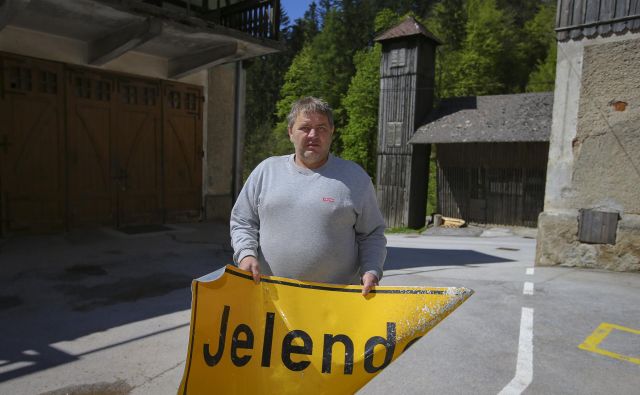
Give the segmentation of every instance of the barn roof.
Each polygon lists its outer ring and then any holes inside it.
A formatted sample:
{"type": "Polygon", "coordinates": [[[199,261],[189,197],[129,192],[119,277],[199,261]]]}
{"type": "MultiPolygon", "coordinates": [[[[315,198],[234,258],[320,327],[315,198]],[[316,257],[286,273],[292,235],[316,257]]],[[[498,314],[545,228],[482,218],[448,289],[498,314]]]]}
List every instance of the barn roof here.
{"type": "Polygon", "coordinates": [[[419,128],[409,142],[414,144],[479,142],[518,142],[549,141],[552,120],[553,92],[535,93],[450,98],[442,100],[439,105],[433,110],[428,118],[428,122],[419,128]]]}
{"type": "Polygon", "coordinates": [[[438,44],[442,44],[442,42],[434,35],[430,32],[419,22],[415,18],[408,16],[401,22],[395,26],[383,32],[374,39],[374,41],[384,41],[392,39],[407,37],[418,35],[422,35],[438,44]]]}

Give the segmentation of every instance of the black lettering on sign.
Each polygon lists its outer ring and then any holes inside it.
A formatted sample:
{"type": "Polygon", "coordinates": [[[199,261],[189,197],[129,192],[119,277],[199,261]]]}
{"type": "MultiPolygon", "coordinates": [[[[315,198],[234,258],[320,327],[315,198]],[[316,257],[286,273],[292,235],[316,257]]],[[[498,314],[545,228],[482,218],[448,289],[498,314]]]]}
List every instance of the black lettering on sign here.
{"type": "Polygon", "coordinates": [[[208,366],[215,366],[220,360],[224,351],[226,335],[227,328],[229,315],[230,311],[230,306],[226,305],[225,304],[222,316],[219,336],[218,349],[215,355],[211,355],[209,351],[209,344],[207,343],[204,344],[203,351],[205,361],[208,366]]]}
{"type": "Polygon", "coordinates": [[[371,338],[366,342],[365,349],[364,368],[369,373],[374,373],[385,368],[391,361],[395,349],[396,341],[396,327],[395,323],[387,322],[387,337],[386,339],[380,336],[375,336],[371,338]],[[374,353],[374,349],[376,345],[384,345],[386,354],[383,363],[377,367],[373,365],[374,353]]]}
{"type": "Polygon", "coordinates": [[[237,354],[237,349],[253,349],[254,340],[254,336],[252,330],[248,325],[244,324],[238,325],[233,334],[231,346],[231,359],[235,366],[241,367],[247,364],[251,360],[251,355],[245,355],[240,358],[237,354]],[[245,340],[239,340],[239,334],[244,333],[246,338],[245,340]]]}
{"type": "Polygon", "coordinates": [[[274,321],[275,313],[270,313],[268,312],[266,316],[265,328],[261,367],[269,367],[270,363],[272,344],[273,333],[274,321]]]}
{"type": "Polygon", "coordinates": [[[311,355],[312,353],[313,343],[311,337],[305,332],[301,330],[292,330],[284,338],[282,344],[282,353],[281,355],[283,363],[287,368],[293,371],[301,371],[308,367],[310,361],[293,362],[291,358],[291,354],[296,353],[294,354],[311,355]],[[302,346],[293,345],[293,340],[296,338],[300,338],[303,342],[302,346]]]}
{"type": "Polygon", "coordinates": [[[346,335],[341,334],[334,336],[330,334],[325,334],[324,337],[323,356],[322,369],[322,373],[331,373],[332,353],[332,348],[335,343],[339,342],[343,344],[345,349],[345,353],[344,374],[352,374],[353,370],[354,348],[353,341],[346,335]]]}
{"type": "MultiPolygon", "coordinates": [[[[396,345],[396,324],[392,322],[387,322],[387,332],[386,337],[374,336],[367,340],[364,351],[364,367],[366,372],[375,373],[385,368],[392,360],[396,345]],[[385,350],[384,360],[380,366],[374,366],[374,351],[376,346],[383,346],[385,350]]],[[[292,354],[305,355],[313,355],[313,341],[308,333],[302,330],[292,330],[285,335],[282,341],[281,358],[285,367],[293,371],[301,371],[307,368],[311,363],[308,359],[297,362],[292,361],[292,354]],[[303,345],[294,345],[295,339],[300,339],[303,345]]],[[[331,373],[333,358],[333,348],[336,343],[341,343],[344,348],[344,365],[343,374],[348,375],[353,374],[354,356],[354,344],[351,338],[345,334],[324,334],[322,362],[322,373],[331,373]]],[[[248,364],[253,356],[251,351],[244,353],[240,350],[253,350],[254,344],[254,332],[248,324],[239,323],[233,332],[231,340],[230,353],[231,362],[237,367],[242,367],[248,364]]],[[[209,343],[203,343],[203,356],[206,363],[209,367],[217,366],[224,353],[231,306],[225,305],[221,317],[217,349],[215,354],[211,354],[211,347],[209,343]]],[[[264,328],[264,340],[262,350],[261,367],[270,367],[274,329],[275,313],[266,312],[264,328]]],[[[403,351],[420,338],[418,337],[410,342],[403,351]]]]}

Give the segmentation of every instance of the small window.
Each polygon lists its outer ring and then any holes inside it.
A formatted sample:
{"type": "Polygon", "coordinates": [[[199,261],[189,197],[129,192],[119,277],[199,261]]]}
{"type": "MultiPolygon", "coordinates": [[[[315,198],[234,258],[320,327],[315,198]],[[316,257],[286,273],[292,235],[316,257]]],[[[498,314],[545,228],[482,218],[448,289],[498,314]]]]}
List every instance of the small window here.
{"type": "Polygon", "coordinates": [[[387,125],[386,145],[389,147],[398,147],[402,146],[402,130],[403,122],[388,122],[387,125]]]}
{"type": "Polygon", "coordinates": [[[186,93],[185,96],[185,103],[187,110],[192,111],[196,111],[197,109],[197,95],[193,93],[186,93]]]}
{"type": "Polygon", "coordinates": [[[27,68],[19,67],[10,67],[10,87],[13,89],[27,91],[31,91],[32,87],[32,77],[31,70],[27,68]]]}
{"type": "Polygon", "coordinates": [[[125,86],[124,90],[124,94],[123,98],[125,103],[130,104],[137,105],[138,103],[138,92],[137,87],[133,86],[125,86]]]}
{"type": "Polygon", "coordinates": [[[54,73],[46,71],[40,71],[40,86],[39,90],[41,93],[52,94],[57,94],[57,75],[54,73]]]}
{"type": "Polygon", "coordinates": [[[87,99],[91,99],[91,89],[92,87],[91,80],[87,78],[76,77],[75,82],[75,90],[76,96],[87,99]]]}
{"type": "Polygon", "coordinates": [[[111,85],[109,82],[103,81],[97,81],[96,86],[96,97],[98,100],[105,101],[109,101],[110,99],[110,95],[111,85]]]}
{"type": "Polygon", "coordinates": [[[181,107],[181,97],[180,92],[176,91],[171,91],[169,95],[169,104],[171,108],[176,109],[180,109],[181,107]]]}
{"type": "Polygon", "coordinates": [[[395,49],[391,50],[390,57],[390,67],[401,67],[405,66],[406,62],[406,49],[404,48],[398,48],[400,49],[395,49]]]}
{"type": "Polygon", "coordinates": [[[156,104],[156,100],[157,92],[156,88],[146,87],[145,87],[143,91],[143,101],[144,105],[149,106],[155,106],[156,104]]]}

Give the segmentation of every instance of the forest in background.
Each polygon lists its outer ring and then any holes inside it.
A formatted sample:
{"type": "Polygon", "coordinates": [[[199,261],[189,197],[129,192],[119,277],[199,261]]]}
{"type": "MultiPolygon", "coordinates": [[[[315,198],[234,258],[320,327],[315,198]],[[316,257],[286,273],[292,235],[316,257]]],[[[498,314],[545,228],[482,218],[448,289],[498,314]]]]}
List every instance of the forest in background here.
{"type": "MultiPolygon", "coordinates": [[[[331,151],[336,155],[359,163],[375,181],[378,104],[379,94],[379,67],[382,47],[373,41],[376,35],[410,15],[418,20],[443,43],[436,52],[436,99],[461,96],[553,91],[555,76],[556,44],[554,28],[556,9],[556,0],[320,0],[310,4],[303,17],[292,22],[282,9],[280,39],[287,48],[284,52],[253,59],[245,63],[247,73],[246,126],[243,161],[245,179],[256,165],[269,156],[291,153],[292,147],[287,134],[286,116],[292,103],[299,98],[310,95],[324,98],[334,109],[336,131],[331,151]]],[[[428,204],[435,208],[433,193],[428,204]]]]}

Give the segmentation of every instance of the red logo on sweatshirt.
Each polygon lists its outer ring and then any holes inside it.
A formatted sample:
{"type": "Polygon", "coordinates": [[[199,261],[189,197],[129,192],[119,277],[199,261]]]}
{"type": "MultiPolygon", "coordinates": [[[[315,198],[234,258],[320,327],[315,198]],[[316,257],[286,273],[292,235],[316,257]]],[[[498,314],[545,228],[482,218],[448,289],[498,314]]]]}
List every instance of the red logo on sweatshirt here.
{"type": "Polygon", "coordinates": [[[335,199],[331,197],[323,197],[322,200],[324,202],[335,202],[335,199]]]}

